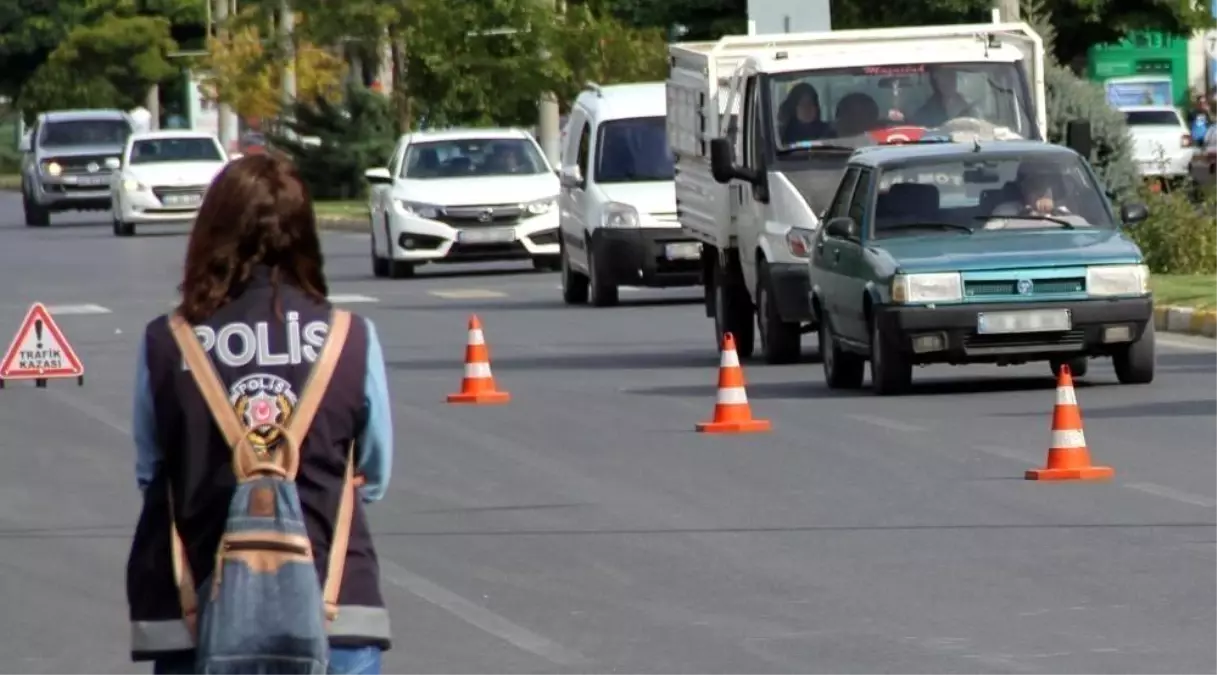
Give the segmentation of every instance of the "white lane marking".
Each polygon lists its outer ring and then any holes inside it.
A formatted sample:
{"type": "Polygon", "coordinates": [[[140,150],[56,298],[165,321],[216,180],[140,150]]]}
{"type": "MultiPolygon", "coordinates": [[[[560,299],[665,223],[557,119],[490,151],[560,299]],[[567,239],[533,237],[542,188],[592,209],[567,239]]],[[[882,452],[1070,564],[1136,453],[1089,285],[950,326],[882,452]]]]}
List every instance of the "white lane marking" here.
{"type": "Polygon", "coordinates": [[[1183,503],[1208,508],[1217,507],[1217,500],[1148,482],[1124,483],[1124,487],[1183,503]]]}
{"type": "Polygon", "coordinates": [[[470,624],[519,648],[560,666],[569,667],[588,665],[588,661],[583,655],[560,645],[408,570],[393,562],[382,558],[380,562],[382,575],[386,581],[448,612],[470,624]]]}
{"type": "Polygon", "coordinates": [[[902,432],[925,432],[925,428],[881,417],[861,414],[851,414],[847,416],[854,420],[895,431],[902,432]]]}
{"type": "Polygon", "coordinates": [[[74,305],[48,305],[47,310],[52,316],[61,315],[87,315],[108,314],[113,312],[110,309],[96,304],[78,304],[74,305]]]}
{"type": "Polygon", "coordinates": [[[506,297],[506,293],[484,289],[449,289],[447,290],[430,290],[427,294],[444,299],[485,299],[506,297]]]}
{"type": "Polygon", "coordinates": [[[356,294],[332,294],[326,298],[332,303],[375,303],[379,301],[377,298],[369,296],[356,294]]]}

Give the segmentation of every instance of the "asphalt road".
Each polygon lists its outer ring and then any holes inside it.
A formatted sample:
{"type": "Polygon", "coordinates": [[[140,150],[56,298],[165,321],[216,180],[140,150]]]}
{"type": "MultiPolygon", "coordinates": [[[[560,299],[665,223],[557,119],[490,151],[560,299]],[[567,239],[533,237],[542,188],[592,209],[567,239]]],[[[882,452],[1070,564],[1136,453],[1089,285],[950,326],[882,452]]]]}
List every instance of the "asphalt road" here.
{"type": "MultiPolygon", "coordinates": [[[[1077,391],[1095,461],[1117,469],[1113,482],[1046,484],[1021,480],[1045,458],[1054,384],[1045,366],[919,370],[915,395],[890,399],[828,392],[816,362],[787,366],[744,365],[754,412],[773,421],[771,434],[721,438],[692,432],[713,407],[717,357],[694,291],[631,291],[614,310],[562,306],[556,276],[520,267],[427,270],[416,280],[371,279],[366,236],[326,234],[327,269],[335,299],[377,321],[389,362],[397,438],[394,483],[372,514],[396,636],[385,672],[995,672],[1215,672],[1216,357],[1213,340],[1161,337],[1158,379],[1149,386],[1120,387],[1107,363],[1096,363],[1077,391]],[[475,311],[485,324],[495,376],[515,398],[504,407],[455,407],[442,402],[459,385],[466,321],[475,311]]],[[[0,193],[0,331],[14,333],[30,301],[46,302],[85,362],[86,383],[12,384],[0,392],[0,607],[0,669],[13,672],[130,672],[122,569],[138,507],[129,424],[132,359],[144,322],[171,307],[184,248],[183,230],[117,240],[107,224],[57,216],[51,229],[25,229],[15,195],[0,193]]]]}

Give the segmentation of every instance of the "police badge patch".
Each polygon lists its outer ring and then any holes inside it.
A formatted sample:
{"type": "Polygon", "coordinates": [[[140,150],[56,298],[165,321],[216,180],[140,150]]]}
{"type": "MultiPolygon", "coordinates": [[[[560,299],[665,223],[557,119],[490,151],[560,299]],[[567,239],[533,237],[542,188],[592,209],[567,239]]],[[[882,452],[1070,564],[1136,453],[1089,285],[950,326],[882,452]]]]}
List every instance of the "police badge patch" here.
{"type": "Polygon", "coordinates": [[[248,430],[248,437],[258,455],[267,455],[275,451],[282,440],[281,430],[271,425],[285,426],[297,404],[297,398],[289,382],[277,376],[265,374],[254,374],[242,378],[230,387],[230,403],[248,430]]]}

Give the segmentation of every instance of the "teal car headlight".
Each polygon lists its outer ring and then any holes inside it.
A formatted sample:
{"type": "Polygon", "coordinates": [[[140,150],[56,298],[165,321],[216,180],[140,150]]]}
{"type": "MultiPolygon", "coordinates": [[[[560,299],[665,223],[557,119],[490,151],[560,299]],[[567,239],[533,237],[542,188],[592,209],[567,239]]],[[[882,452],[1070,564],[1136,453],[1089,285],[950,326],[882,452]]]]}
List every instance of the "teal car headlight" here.
{"type": "Polygon", "coordinates": [[[891,288],[891,301],[896,304],[919,304],[943,302],[962,302],[962,281],[959,273],[925,273],[923,274],[898,274],[893,277],[891,288]]]}
{"type": "Polygon", "coordinates": [[[1098,297],[1117,296],[1146,295],[1149,291],[1149,281],[1150,273],[1148,267],[1142,264],[1132,264],[1128,265],[1112,265],[1087,267],[1086,276],[1086,288],[1089,295],[1098,297]]]}

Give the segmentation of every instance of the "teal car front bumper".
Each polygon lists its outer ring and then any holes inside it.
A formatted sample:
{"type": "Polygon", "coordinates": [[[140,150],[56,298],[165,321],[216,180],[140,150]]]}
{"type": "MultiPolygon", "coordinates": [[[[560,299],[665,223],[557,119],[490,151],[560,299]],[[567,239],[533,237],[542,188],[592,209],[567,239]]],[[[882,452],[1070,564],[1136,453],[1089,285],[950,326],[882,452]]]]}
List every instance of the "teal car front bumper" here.
{"type": "Polygon", "coordinates": [[[888,305],[875,307],[873,316],[883,340],[916,364],[1017,363],[1079,357],[1108,356],[1140,339],[1153,317],[1152,296],[1129,298],[1026,302],[967,303],[931,306],[906,306],[888,305]],[[978,331],[980,314],[1030,310],[1062,310],[1069,310],[1071,324],[1069,330],[983,334],[978,331]]]}

